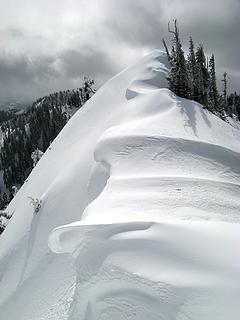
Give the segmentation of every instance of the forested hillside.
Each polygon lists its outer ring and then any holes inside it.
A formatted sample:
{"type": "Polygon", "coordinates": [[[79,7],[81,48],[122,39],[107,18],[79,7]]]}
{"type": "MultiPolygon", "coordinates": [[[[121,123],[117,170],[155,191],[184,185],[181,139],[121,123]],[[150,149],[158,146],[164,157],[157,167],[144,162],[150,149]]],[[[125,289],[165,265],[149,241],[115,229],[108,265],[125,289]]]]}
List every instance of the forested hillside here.
{"type": "MultiPolygon", "coordinates": [[[[12,114],[7,115],[4,113],[5,120],[1,121],[1,126],[2,138],[0,159],[1,163],[1,169],[3,173],[3,180],[4,190],[0,190],[0,205],[1,215],[7,219],[9,218],[4,209],[13,197],[16,190],[20,188],[37,162],[70,118],[95,92],[93,80],[84,79],[82,87],[76,89],[57,92],[41,98],[34,102],[31,107],[21,114],[12,114]]],[[[1,227],[1,220],[0,223],[0,234],[4,227],[1,227]]]]}

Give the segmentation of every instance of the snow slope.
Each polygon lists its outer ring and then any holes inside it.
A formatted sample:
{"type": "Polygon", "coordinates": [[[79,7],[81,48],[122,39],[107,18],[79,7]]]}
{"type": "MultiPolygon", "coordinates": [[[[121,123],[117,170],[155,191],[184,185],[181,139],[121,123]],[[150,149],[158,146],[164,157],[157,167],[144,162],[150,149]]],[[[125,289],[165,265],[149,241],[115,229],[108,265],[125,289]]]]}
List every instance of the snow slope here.
{"type": "Polygon", "coordinates": [[[107,82],[68,123],[39,162],[8,208],[15,215],[0,239],[0,319],[37,320],[53,319],[88,320],[158,319],[171,320],[238,320],[240,312],[239,300],[240,292],[240,259],[237,245],[240,240],[239,210],[240,172],[240,131],[226,123],[204,109],[198,103],[177,97],[167,89],[166,75],[168,71],[167,57],[160,51],[155,51],[107,82]],[[35,215],[28,196],[42,200],[41,210],[35,215]]]}

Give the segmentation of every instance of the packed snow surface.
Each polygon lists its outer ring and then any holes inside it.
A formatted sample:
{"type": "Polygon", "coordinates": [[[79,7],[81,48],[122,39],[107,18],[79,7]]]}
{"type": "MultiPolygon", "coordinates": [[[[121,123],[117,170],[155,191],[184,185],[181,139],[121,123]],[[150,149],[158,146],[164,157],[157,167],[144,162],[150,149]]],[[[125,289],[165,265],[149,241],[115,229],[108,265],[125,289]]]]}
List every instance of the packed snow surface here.
{"type": "Polygon", "coordinates": [[[68,123],[41,159],[8,208],[14,215],[0,239],[0,320],[66,320],[240,320],[240,258],[239,254],[240,232],[240,131],[237,125],[226,123],[209,112],[196,102],[180,98],[167,89],[166,77],[169,68],[165,54],[160,51],[154,51],[133,66],[123,71],[105,84],[68,123]],[[31,205],[29,197],[38,200],[41,205],[37,213],[31,205]]]}

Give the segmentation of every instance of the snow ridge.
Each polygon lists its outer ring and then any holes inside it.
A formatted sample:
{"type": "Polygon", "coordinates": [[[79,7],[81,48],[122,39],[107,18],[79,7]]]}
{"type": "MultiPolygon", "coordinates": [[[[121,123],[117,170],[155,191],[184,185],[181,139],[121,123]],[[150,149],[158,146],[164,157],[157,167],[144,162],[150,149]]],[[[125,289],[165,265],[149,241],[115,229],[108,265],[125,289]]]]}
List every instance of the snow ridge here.
{"type": "Polygon", "coordinates": [[[1,239],[0,258],[0,292],[0,309],[1,319],[36,320],[91,320],[147,320],[163,319],[168,320],[238,320],[240,286],[237,280],[240,275],[240,260],[237,247],[240,237],[239,216],[240,160],[240,131],[213,115],[196,102],[180,98],[169,91],[166,78],[169,68],[166,55],[156,49],[133,66],[123,71],[105,84],[68,123],[39,162],[28,179],[8,208],[15,213],[1,239]],[[36,217],[29,203],[29,196],[42,201],[42,205],[36,217]],[[28,245],[28,238],[35,241],[28,245]],[[47,247],[48,237],[51,250],[47,247]]]}
{"type": "Polygon", "coordinates": [[[166,71],[161,66],[145,69],[132,80],[126,90],[126,94],[129,120],[105,130],[94,148],[95,163],[89,185],[101,185],[95,199],[87,206],[80,221],[72,224],[57,228],[50,237],[49,244],[52,250],[57,253],[71,253],[76,257],[77,271],[77,287],[74,306],[71,319],[166,319],[226,319],[226,315],[232,319],[240,311],[234,295],[240,288],[235,282],[239,269],[232,259],[237,256],[237,251],[233,244],[239,237],[239,224],[240,159],[239,146],[234,139],[224,140],[219,136],[220,130],[227,128],[227,134],[232,135],[233,129],[205,110],[197,103],[176,97],[167,89],[160,87],[166,71]],[[178,123],[174,129],[173,118],[178,123]]]}

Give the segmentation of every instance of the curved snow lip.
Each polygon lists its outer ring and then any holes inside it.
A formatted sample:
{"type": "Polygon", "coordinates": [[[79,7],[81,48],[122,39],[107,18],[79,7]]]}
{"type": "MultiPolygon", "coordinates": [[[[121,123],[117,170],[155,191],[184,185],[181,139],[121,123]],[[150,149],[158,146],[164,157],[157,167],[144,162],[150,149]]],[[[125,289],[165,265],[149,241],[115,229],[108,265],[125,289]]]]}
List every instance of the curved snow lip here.
{"type": "MultiPolygon", "coordinates": [[[[197,165],[196,159],[200,159],[206,163],[214,164],[219,163],[219,169],[221,181],[238,185],[239,173],[239,153],[225,146],[212,143],[200,139],[196,134],[185,138],[169,136],[163,134],[151,136],[149,132],[138,133],[134,132],[135,128],[128,135],[129,125],[128,121],[126,121],[126,129],[121,122],[119,125],[111,126],[102,133],[100,140],[96,143],[94,151],[95,160],[97,164],[108,164],[107,173],[99,190],[93,190],[93,199],[101,195],[102,187],[111,176],[109,169],[111,162],[107,157],[111,157],[114,154],[128,153],[123,148],[132,148],[131,141],[134,141],[133,148],[139,146],[139,149],[143,148],[156,147],[158,151],[152,160],[162,157],[164,150],[163,146],[166,146],[168,158],[171,155],[176,158],[177,152],[183,154],[191,154],[192,164],[193,167],[197,165]],[[221,169],[227,167],[226,172],[221,169]]],[[[162,113],[173,108],[178,107],[178,101],[174,99],[180,99],[167,89],[168,85],[166,77],[170,68],[168,63],[166,54],[159,50],[155,50],[129,69],[130,78],[129,82],[126,86],[125,97],[128,100],[133,100],[140,95],[147,95],[153,97],[152,93],[162,93],[165,100],[160,109],[158,105],[149,106],[147,110],[141,110],[137,109],[140,117],[144,119],[148,116],[162,113]]],[[[142,216],[136,222],[136,216],[131,217],[131,213],[127,220],[122,221],[115,217],[111,217],[112,221],[105,222],[86,219],[74,223],[61,226],[53,230],[49,237],[49,246],[52,251],[56,253],[71,253],[75,255],[77,251],[84,247],[87,238],[105,238],[109,232],[117,232],[117,228],[128,228],[132,231],[139,228],[144,228],[155,223],[159,223],[159,221],[152,222],[142,216]]],[[[192,104],[190,100],[182,99],[184,103],[192,104]]],[[[95,180],[92,178],[90,186],[95,185],[95,180]]],[[[127,101],[128,107],[133,101],[127,101]]],[[[193,121],[195,126],[196,119],[193,116],[193,121]]],[[[96,170],[96,175],[100,173],[96,170]]],[[[121,74],[127,71],[123,70],[121,74]]],[[[217,176],[215,180],[219,180],[217,176]]]]}
{"type": "Polygon", "coordinates": [[[153,269],[158,266],[164,270],[166,277],[166,281],[170,283],[176,281],[176,283],[200,287],[205,286],[209,288],[213,286],[218,286],[223,288],[226,284],[229,288],[236,285],[236,280],[239,270],[239,260],[237,247],[231,244],[239,242],[239,224],[222,222],[200,221],[184,221],[175,219],[174,222],[169,220],[144,221],[144,216],[142,221],[115,221],[112,223],[98,223],[85,220],[55,229],[51,234],[49,240],[49,247],[56,253],[71,253],[75,258],[79,258],[77,265],[80,267],[79,272],[86,272],[81,268],[86,265],[91,274],[100,269],[106,259],[110,257],[110,262],[114,256],[118,260],[118,255],[129,253],[135,257],[132,264],[129,265],[133,272],[138,271],[143,278],[148,278],[155,282],[161,280],[161,273],[155,272],[151,273],[145,265],[152,259],[157,263],[152,265],[153,269]],[[145,257],[146,261],[142,265],[135,262],[137,256],[145,257]],[[233,256],[237,257],[235,263],[231,262],[233,256]],[[189,281],[185,279],[187,274],[191,275],[189,281]],[[170,270],[169,276],[167,275],[170,270]],[[204,279],[203,283],[200,282],[204,279]]]}
{"type": "MultiPolygon", "coordinates": [[[[79,221],[53,229],[49,237],[49,246],[52,251],[59,254],[68,253],[74,257],[77,274],[77,294],[74,300],[74,318],[85,319],[155,319],[163,318],[172,319],[179,318],[179,311],[185,301],[189,310],[185,313],[188,318],[199,320],[194,314],[195,302],[191,300],[193,295],[200,295],[201,319],[209,318],[209,309],[214,308],[212,318],[216,318],[216,313],[222,300],[228,315],[232,304],[225,301],[225,292],[229,292],[230,300],[239,292],[239,286],[236,282],[239,272],[240,261],[236,244],[240,239],[239,214],[239,165],[240,157],[237,139],[240,133],[228,128],[225,133],[229,139],[222,139],[227,124],[204,110],[196,102],[177,97],[167,88],[166,75],[168,71],[166,57],[160,51],[155,51],[122,74],[124,79],[122,86],[114,82],[112,88],[114,93],[119,93],[118,108],[122,108],[125,117],[103,129],[99,138],[93,146],[93,168],[88,178],[88,189],[89,199],[79,221]],[[129,317],[129,311],[135,304],[144,306],[147,315],[142,317],[142,312],[139,308],[133,317],[129,317]],[[158,295],[158,290],[165,293],[166,298],[161,305],[162,295],[158,295]],[[150,303],[156,299],[156,313],[150,303]],[[141,293],[149,288],[150,295],[146,296],[141,293]],[[176,119],[175,128],[172,129],[172,119],[176,119]],[[217,300],[210,303],[211,294],[217,300]],[[176,308],[176,314],[167,312],[176,308]],[[125,304],[129,296],[130,302],[125,304]]],[[[233,307],[234,313],[239,313],[238,302],[233,307]]]]}
{"type": "Polygon", "coordinates": [[[52,231],[49,237],[48,244],[52,251],[58,254],[66,253],[70,253],[77,257],[79,252],[84,248],[84,244],[91,238],[100,239],[108,238],[119,233],[131,231],[145,230],[151,227],[155,222],[147,221],[142,220],[142,221],[131,220],[127,221],[118,221],[102,223],[90,223],[84,220],[73,223],[59,227],[58,227],[52,231]]]}

